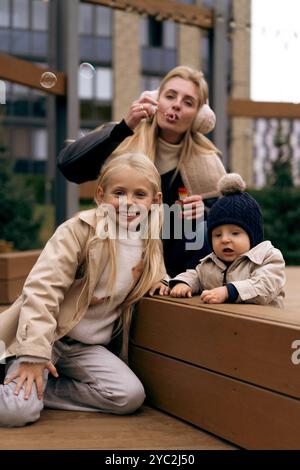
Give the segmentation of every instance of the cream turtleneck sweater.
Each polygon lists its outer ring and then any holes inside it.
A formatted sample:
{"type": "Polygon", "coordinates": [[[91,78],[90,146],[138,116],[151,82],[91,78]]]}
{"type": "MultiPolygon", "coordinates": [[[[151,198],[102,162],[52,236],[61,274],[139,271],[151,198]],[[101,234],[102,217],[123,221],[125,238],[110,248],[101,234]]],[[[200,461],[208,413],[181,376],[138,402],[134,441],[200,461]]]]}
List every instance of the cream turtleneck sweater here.
{"type": "Polygon", "coordinates": [[[156,155],[155,164],[157,168],[160,175],[162,175],[176,168],[179,160],[179,157],[182,146],[182,141],[178,144],[172,144],[167,142],[161,138],[158,138],[156,155]]]}

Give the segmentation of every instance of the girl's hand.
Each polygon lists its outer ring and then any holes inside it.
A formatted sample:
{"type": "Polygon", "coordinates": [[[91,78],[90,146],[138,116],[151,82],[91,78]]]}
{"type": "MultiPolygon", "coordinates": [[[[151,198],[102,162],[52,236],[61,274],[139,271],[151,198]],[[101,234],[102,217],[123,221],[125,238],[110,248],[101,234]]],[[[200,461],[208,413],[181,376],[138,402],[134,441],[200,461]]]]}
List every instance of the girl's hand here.
{"type": "Polygon", "coordinates": [[[171,296],[174,297],[187,297],[191,298],[192,296],[192,291],[191,287],[184,283],[177,283],[172,289],[170,293],[171,296]]]}
{"type": "Polygon", "coordinates": [[[50,360],[49,362],[38,363],[34,363],[22,362],[17,369],[10,375],[5,377],[4,385],[6,385],[18,378],[17,384],[15,390],[15,395],[18,395],[23,385],[25,386],[24,399],[27,401],[31,393],[33,384],[35,382],[37,390],[38,399],[41,399],[43,394],[43,386],[44,378],[43,374],[46,367],[53,376],[58,377],[57,371],[55,367],[50,360]]]}
{"type": "Polygon", "coordinates": [[[191,219],[197,219],[203,216],[204,212],[204,204],[201,196],[199,195],[195,195],[186,197],[181,201],[182,205],[182,218],[191,219]]]}
{"type": "Polygon", "coordinates": [[[158,103],[159,102],[148,96],[143,97],[138,100],[133,102],[125,118],[125,121],[128,127],[133,131],[137,127],[141,120],[147,118],[151,118],[155,113],[158,107],[158,103]]]}
{"type": "Polygon", "coordinates": [[[157,282],[159,283],[154,284],[150,290],[149,291],[149,295],[152,296],[153,296],[158,289],[158,295],[164,296],[169,295],[170,289],[170,288],[163,283],[161,282],[157,282]]]}
{"type": "Polygon", "coordinates": [[[227,286],[224,286],[220,287],[208,290],[204,290],[199,298],[206,303],[212,304],[223,303],[228,299],[228,291],[226,287],[227,286]]]}

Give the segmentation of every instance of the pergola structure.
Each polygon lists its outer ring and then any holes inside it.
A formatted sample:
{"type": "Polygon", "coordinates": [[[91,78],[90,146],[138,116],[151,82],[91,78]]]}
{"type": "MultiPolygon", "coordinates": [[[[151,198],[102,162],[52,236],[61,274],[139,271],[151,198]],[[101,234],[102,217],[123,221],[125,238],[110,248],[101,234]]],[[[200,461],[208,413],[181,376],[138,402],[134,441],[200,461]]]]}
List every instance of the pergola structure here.
{"type": "MultiPolygon", "coordinates": [[[[67,0],[62,1],[52,0],[50,6],[50,49],[51,60],[49,68],[45,69],[28,61],[21,60],[5,54],[0,54],[0,78],[12,82],[40,90],[54,96],[53,104],[50,108],[50,112],[55,122],[54,149],[57,156],[67,138],[77,138],[79,125],[79,117],[78,82],[77,74],[79,61],[79,45],[78,22],[80,0],[67,0]],[[40,80],[43,73],[49,70],[55,74],[57,79],[55,85],[50,88],[46,88],[41,85],[40,80]]],[[[139,14],[153,16],[158,20],[168,20],[209,30],[212,44],[212,55],[211,59],[212,79],[210,86],[212,103],[218,119],[214,134],[214,142],[222,151],[225,164],[227,163],[227,118],[232,117],[286,117],[292,118],[300,116],[300,104],[262,103],[228,98],[226,85],[227,77],[228,60],[225,49],[227,21],[216,21],[219,15],[226,19],[229,13],[226,8],[226,3],[221,0],[215,0],[215,9],[211,10],[195,5],[184,4],[169,0],[81,0],[84,3],[97,4],[127,11],[133,11],[139,14]]],[[[56,224],[60,224],[78,210],[78,186],[67,182],[60,172],[56,170],[56,224]]]]}

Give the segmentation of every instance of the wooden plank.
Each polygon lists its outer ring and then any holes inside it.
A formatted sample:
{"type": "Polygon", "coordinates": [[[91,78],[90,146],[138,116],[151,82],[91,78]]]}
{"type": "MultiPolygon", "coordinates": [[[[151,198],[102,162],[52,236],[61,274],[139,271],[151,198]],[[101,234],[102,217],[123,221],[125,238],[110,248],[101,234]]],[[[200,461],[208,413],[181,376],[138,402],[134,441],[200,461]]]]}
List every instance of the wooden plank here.
{"type": "Polygon", "coordinates": [[[196,295],[191,298],[173,298],[169,296],[164,297],[160,296],[155,296],[154,298],[163,302],[176,303],[183,305],[198,307],[203,307],[208,310],[214,312],[223,313],[226,315],[230,314],[234,316],[240,316],[244,318],[255,319],[272,322],[293,325],[297,327],[300,326],[300,317],[298,312],[297,316],[293,310],[289,308],[282,309],[266,306],[245,303],[233,304],[204,304],[200,299],[200,295],[196,295]]]}
{"type": "MultiPolygon", "coordinates": [[[[267,312],[264,319],[255,318],[234,314],[237,305],[222,305],[222,313],[203,304],[198,306],[177,303],[177,299],[166,301],[155,298],[143,298],[138,305],[132,332],[132,344],[211,370],[296,397],[300,397],[300,379],[299,366],[292,363],[291,356],[294,351],[291,347],[293,341],[300,338],[300,323],[296,326],[268,320],[267,312]]],[[[265,307],[251,305],[250,307],[262,309],[265,307]]],[[[242,309],[247,306],[243,305],[238,306],[242,309]]]]}
{"type": "Polygon", "coordinates": [[[132,415],[126,416],[121,416],[99,413],[78,412],[54,410],[44,410],[41,415],[41,419],[32,425],[21,428],[0,429],[0,450],[35,450],[39,449],[56,450],[90,450],[113,449],[114,451],[124,449],[140,450],[167,449],[232,450],[236,447],[190,425],[144,405],[142,408],[132,415]]]}
{"type": "Polygon", "coordinates": [[[300,401],[283,395],[214,373],[138,347],[132,347],[130,365],[142,381],[145,387],[149,403],[154,406],[247,449],[300,449],[300,401]]]}
{"type": "Polygon", "coordinates": [[[227,106],[228,115],[231,117],[235,117],[268,118],[288,118],[292,119],[299,118],[300,114],[300,104],[291,103],[269,102],[259,102],[248,100],[237,99],[229,98],[227,106]]]}
{"type": "Polygon", "coordinates": [[[27,277],[28,274],[37,260],[42,250],[28,250],[24,251],[16,252],[0,254],[0,280],[4,280],[17,279],[27,277]]]}
{"type": "Polygon", "coordinates": [[[46,93],[64,96],[66,93],[66,78],[64,73],[47,68],[47,69],[28,61],[22,60],[6,54],[0,53],[0,79],[8,80],[9,81],[33,88],[41,90],[46,93]],[[55,85],[50,88],[46,88],[40,84],[41,77],[44,72],[51,72],[55,74],[57,81],[55,85]]]}
{"type": "Polygon", "coordinates": [[[173,0],[95,0],[82,0],[82,3],[87,3],[108,6],[114,8],[131,12],[131,11],[156,17],[159,21],[165,19],[177,22],[200,27],[204,29],[209,29],[213,27],[214,20],[213,15],[213,10],[204,8],[197,5],[193,5],[177,2],[173,0]]]}
{"type": "Polygon", "coordinates": [[[3,304],[10,304],[14,302],[21,293],[26,277],[18,279],[12,279],[7,281],[3,280],[0,280],[0,303],[3,304]]]}

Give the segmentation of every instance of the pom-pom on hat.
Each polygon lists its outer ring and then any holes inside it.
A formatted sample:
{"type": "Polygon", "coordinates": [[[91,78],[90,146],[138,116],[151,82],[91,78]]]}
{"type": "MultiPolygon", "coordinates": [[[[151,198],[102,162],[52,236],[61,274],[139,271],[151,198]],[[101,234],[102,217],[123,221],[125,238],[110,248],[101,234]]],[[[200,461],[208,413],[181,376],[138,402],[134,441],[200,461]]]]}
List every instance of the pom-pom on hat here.
{"type": "Polygon", "coordinates": [[[230,173],[223,176],[218,183],[218,189],[222,196],[212,207],[207,218],[208,238],[212,247],[212,230],[220,225],[229,224],[237,225],[243,228],[249,236],[250,240],[251,248],[262,242],[264,237],[263,230],[263,219],[260,207],[256,201],[249,193],[245,192],[246,184],[240,175],[235,173],[230,173]]]}

